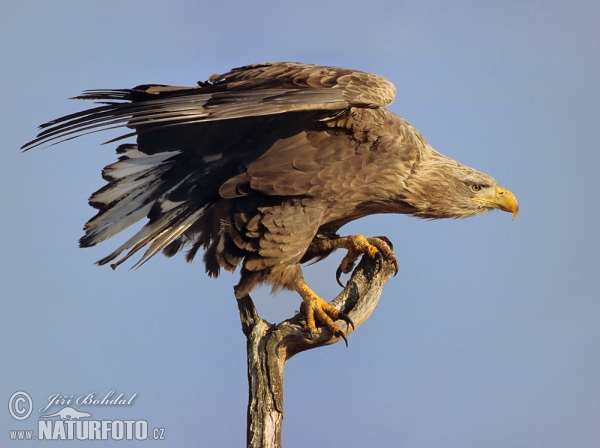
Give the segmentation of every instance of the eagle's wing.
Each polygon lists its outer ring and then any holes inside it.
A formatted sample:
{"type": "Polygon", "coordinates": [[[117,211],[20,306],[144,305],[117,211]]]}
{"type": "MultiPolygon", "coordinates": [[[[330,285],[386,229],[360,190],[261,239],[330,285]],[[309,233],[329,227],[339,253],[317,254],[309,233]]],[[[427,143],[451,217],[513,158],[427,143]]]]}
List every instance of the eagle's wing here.
{"type": "Polygon", "coordinates": [[[74,99],[100,100],[104,105],[62,117],[42,125],[36,139],[23,146],[24,151],[46,143],[54,144],[93,132],[126,126],[137,131],[114,140],[125,138],[141,132],[157,131],[168,127],[239,118],[282,114],[299,111],[333,111],[353,107],[378,108],[391,104],[395,96],[395,88],[391,82],[375,74],[339,68],[297,63],[272,63],[250,65],[235,69],[223,75],[213,75],[209,81],[200,83],[196,88],[155,85],[142,85],[132,89],[86,91],[74,99]]]}
{"type": "MultiPolygon", "coordinates": [[[[94,245],[116,234],[146,216],[150,219],[143,228],[98,264],[108,263],[125,251],[130,250],[115,266],[149,244],[141,263],[183,236],[190,227],[203,219],[212,205],[221,198],[231,198],[258,191],[268,195],[307,195],[310,177],[320,165],[315,162],[316,157],[334,156],[340,148],[339,142],[324,148],[318,135],[306,134],[315,124],[352,107],[374,109],[391,104],[396,91],[390,82],[376,75],[345,69],[295,63],[273,63],[252,65],[235,69],[223,75],[215,75],[193,88],[153,85],[139,86],[133,89],[88,91],[76,98],[101,100],[102,106],[63,117],[45,124],[37,138],[24,146],[25,150],[44,144],[53,144],[92,132],[127,126],[135,131],[112,141],[137,134],[137,145],[127,144],[118,147],[119,161],[105,168],[102,175],[109,183],[91,196],[89,203],[100,211],[85,226],[86,234],[79,243],[85,247],[94,245]],[[290,181],[289,173],[302,173],[300,182],[290,181]]],[[[206,229],[210,225],[199,223],[198,227],[206,229]]]]}

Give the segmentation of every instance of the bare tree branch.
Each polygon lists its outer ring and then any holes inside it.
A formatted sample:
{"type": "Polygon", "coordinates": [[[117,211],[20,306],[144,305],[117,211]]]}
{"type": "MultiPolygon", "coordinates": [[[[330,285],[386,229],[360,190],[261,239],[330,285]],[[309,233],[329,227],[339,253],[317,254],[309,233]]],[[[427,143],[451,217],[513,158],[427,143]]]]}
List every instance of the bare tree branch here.
{"type": "MultiPolygon", "coordinates": [[[[238,300],[242,329],[247,338],[249,395],[247,421],[247,446],[253,448],[281,448],[281,431],[283,416],[283,376],[285,363],[293,356],[303,351],[339,342],[342,337],[333,337],[327,328],[318,328],[312,339],[305,325],[305,317],[300,313],[276,325],[271,324],[258,316],[250,295],[238,300]]],[[[375,309],[381,296],[384,283],[396,272],[393,262],[385,261],[378,271],[378,262],[365,256],[354,271],[346,287],[330,304],[349,315],[355,325],[354,330],[342,321],[337,322],[348,336],[369,318],[375,309]]]]}

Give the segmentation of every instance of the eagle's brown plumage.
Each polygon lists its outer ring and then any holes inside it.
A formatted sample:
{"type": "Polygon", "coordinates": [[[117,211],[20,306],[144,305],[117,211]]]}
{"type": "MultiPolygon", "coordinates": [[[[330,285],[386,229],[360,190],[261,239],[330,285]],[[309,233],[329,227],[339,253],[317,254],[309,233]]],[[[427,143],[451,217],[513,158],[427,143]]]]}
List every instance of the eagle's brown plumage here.
{"type": "Polygon", "coordinates": [[[56,143],[98,130],[126,126],[133,131],[121,138],[137,135],[137,144],[122,144],[118,147],[119,161],[106,167],[102,173],[108,184],[90,197],[90,204],[100,211],[85,226],[86,234],[79,240],[82,247],[94,246],[147,216],[148,220],[142,229],[98,264],[118,265],[144,247],[148,247],[137,266],[161,250],[170,257],[185,247],[190,261],[202,247],[207,272],[216,278],[221,267],[232,271],[241,264],[241,279],[235,294],[241,298],[259,283],[296,290],[302,295],[310,329],[312,312],[335,333],[340,331],[328,318],[340,316],[323,306],[303,281],[300,263],[325,257],[336,248],[393,256],[382,240],[339,239],[336,231],[347,222],[376,213],[403,213],[425,218],[463,218],[496,208],[517,214],[518,206],[512,193],[497,186],[494,179],[434,151],[416,129],[400,117],[385,109],[394,99],[394,85],[377,75],[339,68],[296,63],[270,63],[241,67],[190,88],[146,84],[132,89],[88,91],[76,98],[100,100],[103,105],[44,124],[38,138],[23,147],[27,149],[48,142],[56,143]]]}

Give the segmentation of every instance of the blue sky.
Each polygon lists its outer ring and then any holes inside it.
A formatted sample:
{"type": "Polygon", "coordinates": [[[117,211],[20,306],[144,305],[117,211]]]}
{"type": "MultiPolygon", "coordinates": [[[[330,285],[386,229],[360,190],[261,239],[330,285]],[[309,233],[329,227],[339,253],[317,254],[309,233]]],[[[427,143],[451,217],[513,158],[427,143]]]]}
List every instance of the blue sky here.
{"type": "MultiPolygon", "coordinates": [[[[103,184],[100,169],[115,160],[114,145],[100,145],[117,134],[98,134],[22,154],[18,148],[35,136],[38,124],[92,105],[66,100],[86,89],[131,87],[143,83],[188,85],[247,63],[283,60],[319,63],[372,71],[388,78],[397,86],[397,98],[390,109],[413,123],[436,150],[489,174],[515,193],[522,209],[516,221],[499,212],[468,220],[427,222],[403,216],[373,216],[347,225],[342,233],[386,234],[394,243],[401,270],[386,286],[378,310],[350,338],[348,350],[341,344],[297,355],[286,366],[283,438],[285,447],[326,446],[437,447],[597,447],[600,440],[600,249],[599,245],[600,39],[600,3],[588,1],[458,2],[424,1],[321,2],[1,1],[0,23],[0,197],[2,202],[0,292],[0,401],[7,403],[15,391],[26,391],[34,401],[32,417],[21,422],[11,417],[5,404],[0,412],[0,445],[9,447],[8,430],[36,428],[39,410],[53,393],[76,397],[90,393],[136,395],[133,405],[120,407],[74,406],[101,419],[145,419],[151,428],[164,427],[166,440],[139,442],[147,446],[244,446],[247,393],[244,340],[232,291],[237,274],[208,279],[201,264],[157,256],[138,270],[99,268],[93,263],[113,250],[122,237],[83,251],[76,246],[83,224],[94,214],[86,198],[103,184]]],[[[294,293],[271,296],[266,288],[252,294],[262,317],[274,322],[286,319],[300,306],[294,293]]],[[[340,291],[334,277],[342,252],[306,270],[307,282],[321,295],[330,299],[340,291]]],[[[119,446],[125,442],[102,442],[103,446],[119,446]]],[[[40,440],[27,446],[46,446],[40,440]]]]}

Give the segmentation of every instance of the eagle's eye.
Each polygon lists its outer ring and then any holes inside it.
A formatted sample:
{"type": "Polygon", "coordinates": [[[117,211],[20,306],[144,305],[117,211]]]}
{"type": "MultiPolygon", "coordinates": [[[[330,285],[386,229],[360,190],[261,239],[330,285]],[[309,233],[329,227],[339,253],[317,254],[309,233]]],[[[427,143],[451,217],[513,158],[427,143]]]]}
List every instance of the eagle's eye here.
{"type": "Polygon", "coordinates": [[[475,184],[470,186],[471,191],[475,193],[480,192],[482,190],[482,186],[477,184],[475,184]]]}

